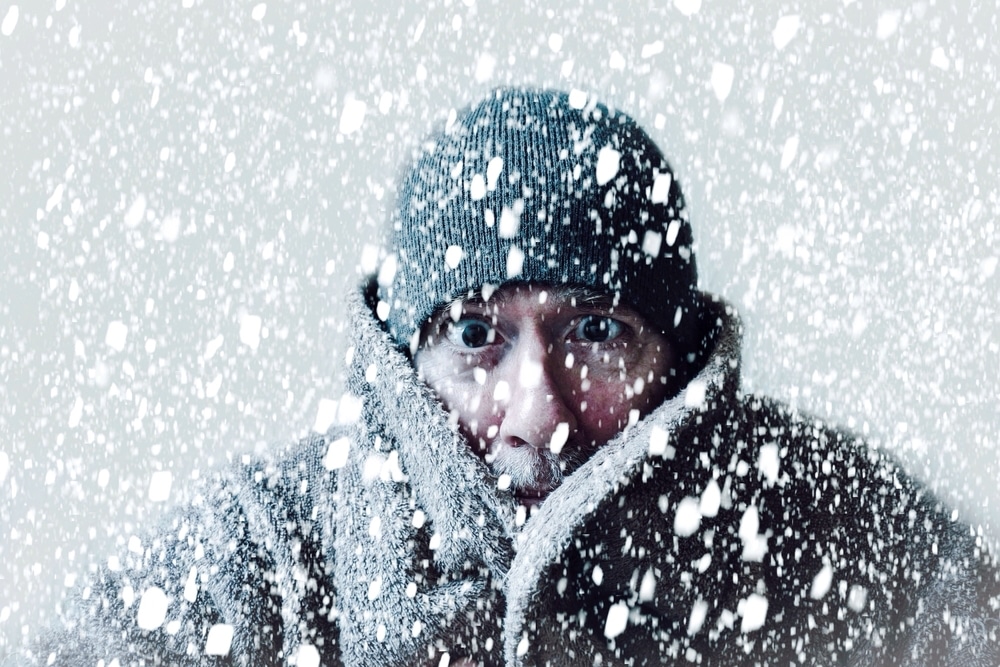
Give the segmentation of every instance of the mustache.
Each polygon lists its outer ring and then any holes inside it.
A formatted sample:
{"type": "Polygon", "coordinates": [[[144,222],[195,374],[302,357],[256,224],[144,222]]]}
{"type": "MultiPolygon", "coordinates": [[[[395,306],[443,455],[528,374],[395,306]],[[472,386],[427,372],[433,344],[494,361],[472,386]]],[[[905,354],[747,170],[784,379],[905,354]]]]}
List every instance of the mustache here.
{"type": "Polygon", "coordinates": [[[511,446],[498,443],[492,448],[493,454],[487,462],[492,473],[498,478],[502,475],[506,475],[511,479],[510,489],[513,493],[524,492],[528,495],[545,495],[557,487],[593,453],[593,448],[566,447],[558,455],[547,448],[539,448],[526,444],[518,446],[511,446]]]}

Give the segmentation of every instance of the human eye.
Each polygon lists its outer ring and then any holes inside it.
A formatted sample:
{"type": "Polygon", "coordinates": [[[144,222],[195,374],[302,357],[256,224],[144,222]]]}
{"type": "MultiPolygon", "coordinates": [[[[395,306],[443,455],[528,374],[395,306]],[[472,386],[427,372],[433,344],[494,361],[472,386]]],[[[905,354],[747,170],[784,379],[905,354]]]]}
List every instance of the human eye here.
{"type": "Polygon", "coordinates": [[[462,348],[473,349],[481,348],[494,342],[496,338],[496,332],[492,325],[479,319],[463,318],[449,325],[447,336],[451,343],[462,348]]]}
{"type": "Polygon", "coordinates": [[[626,324],[612,318],[599,315],[586,315],[574,327],[573,336],[579,340],[590,343],[607,343],[619,338],[625,331],[626,324]]]}

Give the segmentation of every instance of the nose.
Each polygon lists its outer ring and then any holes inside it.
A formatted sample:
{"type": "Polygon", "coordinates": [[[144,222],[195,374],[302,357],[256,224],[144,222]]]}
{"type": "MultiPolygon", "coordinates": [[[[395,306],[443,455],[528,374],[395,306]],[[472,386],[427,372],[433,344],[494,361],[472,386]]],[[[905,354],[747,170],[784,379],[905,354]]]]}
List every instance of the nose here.
{"type": "Polygon", "coordinates": [[[577,438],[578,422],[573,406],[574,399],[567,374],[560,372],[559,362],[548,352],[547,345],[541,337],[522,334],[513,353],[508,356],[502,379],[509,384],[509,398],[502,407],[502,419],[498,433],[501,444],[513,447],[528,445],[539,449],[552,447],[557,454],[567,442],[572,442],[577,438]]]}

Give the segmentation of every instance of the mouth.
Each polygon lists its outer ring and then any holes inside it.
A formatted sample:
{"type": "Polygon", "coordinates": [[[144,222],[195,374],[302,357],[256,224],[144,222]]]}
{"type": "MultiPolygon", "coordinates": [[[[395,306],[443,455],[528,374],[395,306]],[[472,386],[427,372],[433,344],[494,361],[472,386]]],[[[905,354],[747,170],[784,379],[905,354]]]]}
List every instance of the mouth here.
{"type": "Polygon", "coordinates": [[[518,504],[530,509],[537,507],[542,504],[556,488],[559,484],[544,484],[532,485],[528,485],[512,488],[513,495],[518,504]]]}
{"type": "Polygon", "coordinates": [[[535,488],[527,487],[515,490],[513,495],[518,504],[530,509],[540,506],[552,491],[552,487],[535,488]]]}

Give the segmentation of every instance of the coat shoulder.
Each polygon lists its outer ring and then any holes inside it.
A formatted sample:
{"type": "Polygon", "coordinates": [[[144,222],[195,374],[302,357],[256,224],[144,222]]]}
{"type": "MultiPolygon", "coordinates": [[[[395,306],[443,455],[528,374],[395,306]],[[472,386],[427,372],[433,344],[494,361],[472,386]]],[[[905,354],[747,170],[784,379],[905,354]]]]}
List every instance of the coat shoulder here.
{"type": "Polygon", "coordinates": [[[295,584],[303,572],[316,571],[325,558],[324,522],[316,507],[337,492],[322,463],[330,436],[313,435],[273,456],[244,459],[203,479],[190,493],[188,502],[170,509],[151,526],[128,540],[127,548],[113,557],[67,599],[65,614],[17,657],[24,664],[76,665],[81,664],[151,664],[201,665],[216,664],[276,664],[286,637],[290,602],[299,608],[315,603],[315,593],[295,584]]]}
{"type": "Polygon", "coordinates": [[[873,446],[855,434],[771,400],[748,397],[744,412],[756,439],[761,533],[768,536],[769,587],[795,608],[821,607],[815,601],[842,611],[842,618],[831,622],[831,628],[843,625],[842,633],[853,635],[854,654],[871,654],[871,665],[890,658],[911,664],[1000,664],[997,648],[1000,628],[1000,571],[981,531],[969,525],[923,482],[907,472],[891,453],[873,446]]]}

